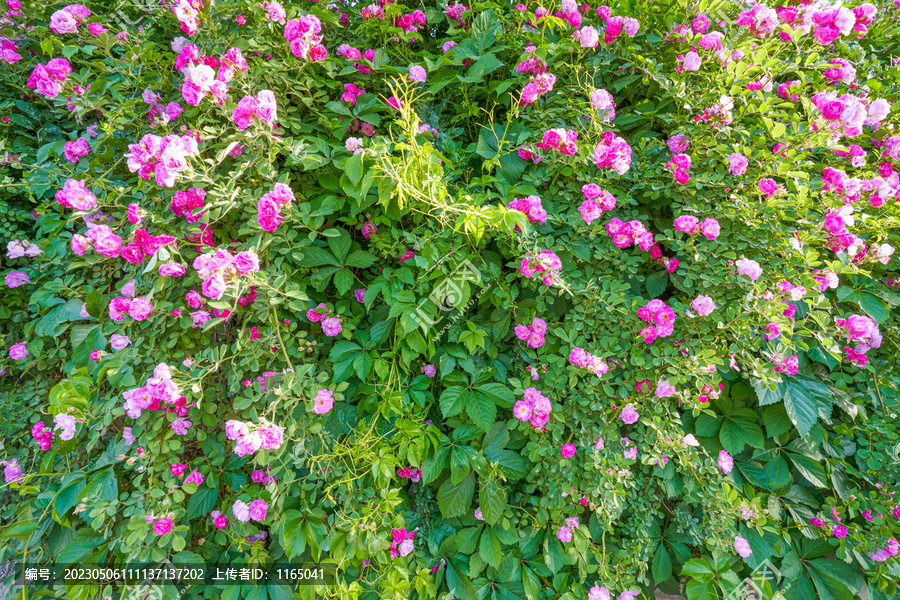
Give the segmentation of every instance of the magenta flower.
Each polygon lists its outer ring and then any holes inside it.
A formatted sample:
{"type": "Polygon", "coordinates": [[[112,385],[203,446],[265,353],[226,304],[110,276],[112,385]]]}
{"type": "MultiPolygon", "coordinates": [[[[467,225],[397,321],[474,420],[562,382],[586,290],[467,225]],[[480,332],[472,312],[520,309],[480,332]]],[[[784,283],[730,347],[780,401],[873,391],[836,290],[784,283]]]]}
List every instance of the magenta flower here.
{"type": "Polygon", "coordinates": [[[576,451],[576,445],[569,443],[565,443],[561,448],[561,455],[565,458],[570,458],[575,455],[576,451]]]}
{"type": "Polygon", "coordinates": [[[719,454],[718,461],[718,466],[726,475],[732,471],[734,464],[733,459],[727,451],[721,450],[719,454]]]}
{"type": "Polygon", "coordinates": [[[735,263],[738,268],[738,276],[747,275],[752,281],[756,281],[762,273],[762,269],[758,262],[751,260],[741,259],[735,262],[735,263]]]}
{"type": "Polygon", "coordinates": [[[161,536],[166,534],[172,529],[173,525],[172,521],[167,518],[163,518],[158,520],[153,523],[153,530],[155,534],[161,536]]]}
{"type": "Polygon", "coordinates": [[[752,551],[747,540],[744,538],[736,535],[734,542],[734,547],[736,551],[741,557],[745,558],[749,557],[752,553],[752,551]]]}
{"type": "Polygon", "coordinates": [[[626,424],[633,424],[638,421],[640,417],[639,413],[630,405],[624,407],[620,415],[621,420],[626,424]]]}
{"type": "Polygon", "coordinates": [[[333,393],[329,390],[319,390],[314,400],[315,404],[313,411],[316,414],[327,414],[332,409],[334,400],[333,397],[333,393]]]}
{"type": "Polygon", "coordinates": [[[698,295],[691,303],[691,307],[701,316],[708,316],[716,307],[714,302],[710,297],[703,295],[698,295]]]}

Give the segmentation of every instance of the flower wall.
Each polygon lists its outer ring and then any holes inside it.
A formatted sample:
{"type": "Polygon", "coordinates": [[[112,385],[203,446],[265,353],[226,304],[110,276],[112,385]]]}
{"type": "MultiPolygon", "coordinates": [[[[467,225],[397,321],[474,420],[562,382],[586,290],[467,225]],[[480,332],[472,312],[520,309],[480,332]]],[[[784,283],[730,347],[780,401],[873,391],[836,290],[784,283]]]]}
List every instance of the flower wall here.
{"type": "MultiPolygon", "coordinates": [[[[71,5],[6,0],[0,38],[0,224],[4,289],[0,311],[4,559],[111,565],[155,561],[226,566],[324,562],[337,566],[334,586],[203,585],[182,592],[196,598],[603,600],[653,597],[656,588],[695,600],[744,596],[760,567],[780,574],[759,584],[762,595],[797,599],[896,598],[900,528],[897,342],[900,133],[896,128],[898,3],[785,0],[780,4],[628,0],[610,5],[540,4],[262,3],[234,0],[71,5]]],[[[50,597],[87,598],[121,593],[100,583],[49,587],[50,597]]]]}

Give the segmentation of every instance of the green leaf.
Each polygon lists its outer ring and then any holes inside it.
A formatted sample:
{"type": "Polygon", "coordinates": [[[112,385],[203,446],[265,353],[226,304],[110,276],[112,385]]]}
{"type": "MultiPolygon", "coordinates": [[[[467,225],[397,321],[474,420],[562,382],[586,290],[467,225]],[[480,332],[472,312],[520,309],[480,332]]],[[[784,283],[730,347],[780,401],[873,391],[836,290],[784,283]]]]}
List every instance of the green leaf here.
{"type": "Polygon", "coordinates": [[[820,600],[854,600],[855,596],[851,590],[840,577],[836,576],[842,571],[835,571],[831,569],[838,566],[834,563],[844,564],[837,560],[828,560],[822,559],[808,562],[808,573],[818,593],[820,600]]]}
{"type": "Polygon", "coordinates": [[[817,422],[818,416],[818,404],[815,398],[809,395],[809,392],[804,388],[792,382],[788,384],[788,390],[784,397],[784,405],[786,413],[799,432],[801,436],[806,436],[812,427],[817,422]]]}
{"type": "Polygon", "coordinates": [[[669,282],[669,273],[664,270],[648,276],[645,283],[649,297],[651,299],[656,298],[664,292],[669,282]]]}
{"type": "Polygon", "coordinates": [[[338,234],[339,235],[328,237],[327,240],[329,247],[339,262],[343,263],[344,259],[347,257],[352,241],[348,232],[341,228],[337,228],[338,234]]]}
{"type": "Polygon", "coordinates": [[[448,588],[455,598],[462,600],[478,600],[478,596],[471,582],[457,566],[453,560],[449,560],[449,567],[446,571],[447,583],[448,588]]]}
{"type": "Polygon", "coordinates": [[[80,475],[74,476],[67,476],[63,478],[64,485],[56,495],[53,502],[53,507],[54,513],[60,517],[64,517],[67,512],[77,504],[81,494],[87,486],[84,476],[80,475]]]}
{"type": "Polygon", "coordinates": [[[783,404],[775,404],[767,406],[763,412],[763,421],[769,437],[777,437],[791,430],[792,424],[786,412],[783,404]]]}
{"type": "Polygon", "coordinates": [[[785,393],[785,386],[784,382],[778,382],[772,390],[760,380],[752,379],[752,384],[757,396],[760,405],[764,406],[776,403],[782,399],[785,393]]]}
{"type": "Polygon", "coordinates": [[[885,322],[890,315],[890,309],[882,300],[869,293],[861,293],[861,298],[859,302],[861,308],[867,314],[880,324],[885,322]]]}
{"type": "Polygon", "coordinates": [[[355,280],[352,272],[346,268],[341,268],[334,274],[334,283],[337,290],[340,295],[346,294],[351,288],[355,280]]]}
{"type": "Polygon", "coordinates": [[[555,536],[547,535],[544,541],[544,562],[551,572],[555,573],[559,573],[564,566],[565,562],[565,553],[560,542],[555,536]]]}
{"type": "Polygon", "coordinates": [[[501,546],[497,538],[489,529],[485,529],[482,534],[479,545],[479,555],[484,562],[494,567],[499,567],[502,559],[501,546]]]}
{"type": "Polygon", "coordinates": [[[466,405],[467,414],[474,423],[485,432],[489,429],[496,419],[497,407],[488,397],[479,393],[474,394],[468,393],[471,398],[466,405]]]}
{"type": "Polygon", "coordinates": [[[204,485],[193,494],[188,501],[186,511],[186,517],[190,519],[206,515],[212,511],[216,504],[219,488],[214,488],[204,485]]]}
{"type": "Polygon", "coordinates": [[[492,52],[483,55],[470,65],[467,73],[465,77],[459,77],[460,81],[466,83],[480,83],[485,76],[502,67],[504,63],[501,61],[492,52]]]}
{"type": "Polygon", "coordinates": [[[300,267],[315,267],[325,265],[331,265],[339,267],[341,263],[334,257],[332,253],[318,246],[310,246],[302,249],[303,257],[299,262],[300,267]]]}
{"type": "Polygon", "coordinates": [[[358,186],[362,178],[363,167],[362,160],[363,154],[355,154],[348,158],[344,164],[344,170],[350,180],[354,186],[358,186]]]}
{"type": "Polygon", "coordinates": [[[704,581],[693,579],[687,582],[686,588],[687,600],[716,600],[717,598],[716,590],[714,582],[710,581],[704,581]]]}
{"type": "Polygon", "coordinates": [[[529,600],[537,600],[540,598],[543,588],[539,578],[531,569],[523,566],[522,569],[522,581],[525,593],[528,599],[529,600]]]}
{"type": "Polygon", "coordinates": [[[672,574],[672,563],[668,552],[665,548],[664,544],[660,543],[657,548],[654,554],[651,566],[651,573],[656,584],[660,584],[671,578],[672,574]]]}
{"type": "Polygon", "coordinates": [[[444,518],[451,518],[461,516],[467,512],[471,505],[474,497],[475,481],[474,475],[471,472],[463,481],[458,484],[453,484],[450,479],[446,480],[441,486],[438,491],[437,497],[438,505],[444,518]]]}
{"type": "Polygon", "coordinates": [[[490,479],[488,480],[482,480],[479,492],[479,503],[484,519],[489,525],[493,525],[500,519],[507,504],[507,492],[499,483],[490,479]]]}
{"type": "Polygon", "coordinates": [[[488,397],[491,401],[499,406],[509,408],[515,404],[515,400],[513,392],[508,388],[502,384],[498,383],[485,383],[475,388],[477,395],[483,395],[488,397]]]}
{"type": "Polygon", "coordinates": [[[363,250],[356,250],[349,255],[344,262],[346,266],[363,269],[367,268],[376,262],[377,258],[373,255],[363,250]]]}
{"type": "Polygon", "coordinates": [[[302,514],[298,511],[293,509],[285,511],[283,525],[280,530],[282,541],[282,545],[288,558],[291,559],[303,553],[306,546],[306,540],[301,527],[302,521],[302,514]]]}
{"type": "Polygon", "coordinates": [[[41,319],[34,328],[34,334],[37,336],[46,336],[55,337],[57,327],[61,324],[80,319],[80,313],[83,302],[76,300],[71,300],[66,303],[58,305],[53,308],[45,315],[41,319]]]}
{"type": "Polygon", "coordinates": [[[474,400],[474,395],[467,389],[460,386],[453,386],[445,389],[440,396],[439,403],[442,413],[446,418],[459,414],[467,405],[470,401],[474,400]]]}
{"type": "Polygon", "coordinates": [[[373,365],[373,360],[367,352],[361,352],[354,358],[353,363],[354,369],[357,375],[361,380],[365,381],[373,365]]]}
{"type": "Polygon", "coordinates": [[[791,483],[790,471],[786,462],[781,456],[777,456],[765,464],[765,470],[768,477],[771,488],[774,490],[789,486],[791,483]]]}
{"type": "Polygon", "coordinates": [[[714,415],[710,415],[706,413],[702,413],[695,422],[695,432],[702,437],[713,437],[719,430],[725,419],[718,418],[714,415]]]}
{"type": "Polygon", "coordinates": [[[711,565],[705,560],[697,558],[688,561],[683,565],[681,573],[682,576],[689,576],[698,581],[707,582],[712,580],[714,575],[714,571],[711,565]]]}
{"type": "Polygon", "coordinates": [[[739,453],[744,449],[745,443],[743,428],[744,422],[733,419],[725,419],[719,432],[719,439],[726,451],[733,455],[739,453]]]}
{"type": "Polygon", "coordinates": [[[811,483],[817,487],[824,488],[828,488],[826,473],[824,467],[818,462],[808,457],[792,453],[785,453],[801,474],[811,483]]]}

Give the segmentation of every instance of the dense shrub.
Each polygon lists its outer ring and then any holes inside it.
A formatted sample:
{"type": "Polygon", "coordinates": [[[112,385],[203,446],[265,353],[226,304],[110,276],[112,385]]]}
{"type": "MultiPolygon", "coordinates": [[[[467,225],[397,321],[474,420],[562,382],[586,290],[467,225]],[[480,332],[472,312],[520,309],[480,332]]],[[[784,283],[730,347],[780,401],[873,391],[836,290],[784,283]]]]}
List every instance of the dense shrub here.
{"type": "MultiPolygon", "coordinates": [[[[227,565],[325,561],[338,565],[338,584],[328,587],[193,586],[187,597],[407,598],[619,600],[681,590],[691,600],[742,596],[760,566],[780,572],[761,592],[795,599],[895,598],[900,577],[896,333],[900,135],[895,134],[897,6],[787,0],[779,6],[628,0],[612,5],[441,5],[214,2],[60,5],[8,0],[1,54],[3,293],[0,323],[5,478],[3,556],[52,563],[118,564],[157,561],[227,565]]],[[[70,585],[47,593],[73,599],[114,593],[107,585],[70,585]]]]}

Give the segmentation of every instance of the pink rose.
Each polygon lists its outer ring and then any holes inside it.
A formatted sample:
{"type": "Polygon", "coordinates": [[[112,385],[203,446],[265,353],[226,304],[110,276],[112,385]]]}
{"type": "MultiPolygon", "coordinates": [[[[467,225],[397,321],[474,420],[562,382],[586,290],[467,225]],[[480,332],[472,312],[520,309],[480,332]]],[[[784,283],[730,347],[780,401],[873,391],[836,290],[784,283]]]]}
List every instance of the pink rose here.
{"type": "Polygon", "coordinates": [[[729,453],[722,449],[719,454],[718,461],[718,466],[726,475],[732,471],[734,465],[733,460],[729,453]]]}
{"type": "Polygon", "coordinates": [[[20,360],[26,357],[28,353],[26,343],[22,342],[11,345],[8,352],[11,360],[20,360]]]}
{"type": "Polygon", "coordinates": [[[341,333],[342,329],[342,325],[339,317],[330,317],[322,320],[322,329],[324,334],[329,337],[334,337],[341,333]]]}
{"type": "Polygon", "coordinates": [[[626,424],[632,424],[638,421],[640,415],[632,406],[628,405],[622,411],[620,415],[621,420],[626,424]]]}
{"type": "Polygon", "coordinates": [[[576,451],[576,445],[569,443],[565,443],[561,448],[561,455],[565,458],[570,458],[575,455],[576,451]]]}
{"type": "Polygon", "coordinates": [[[735,262],[735,263],[738,268],[738,276],[747,275],[752,281],[756,281],[762,273],[762,269],[758,262],[752,260],[742,259],[735,262]]]}
{"type": "Polygon", "coordinates": [[[152,313],[152,306],[149,300],[143,297],[136,297],[131,301],[127,310],[129,315],[134,319],[138,321],[146,320],[152,313]]]}
{"type": "Polygon", "coordinates": [[[729,172],[733,175],[738,176],[742,175],[746,172],[749,162],[747,158],[741,154],[733,153],[727,159],[729,166],[729,172]]]}
{"type": "Polygon", "coordinates": [[[274,427],[260,428],[259,433],[262,440],[261,447],[264,449],[277,449],[282,445],[284,429],[283,427],[272,426],[274,427]]]}
{"type": "Polygon", "coordinates": [[[710,297],[703,295],[698,295],[691,303],[691,307],[701,316],[708,316],[716,307],[714,302],[710,297]]]}
{"type": "Polygon", "coordinates": [[[236,254],[232,263],[239,274],[244,275],[259,271],[260,268],[258,255],[253,252],[246,251],[236,254]]]}
{"type": "Polygon", "coordinates": [[[226,285],[222,276],[218,274],[214,274],[205,279],[202,284],[202,291],[205,296],[216,301],[223,296],[226,289],[226,285]]]}
{"type": "Polygon", "coordinates": [[[332,409],[334,400],[333,399],[333,393],[328,390],[319,390],[314,400],[315,404],[313,411],[316,414],[327,414],[332,409]]]}
{"type": "Polygon", "coordinates": [[[268,505],[264,500],[258,499],[250,503],[248,510],[249,518],[255,521],[260,521],[265,519],[268,505]]]}
{"type": "Polygon", "coordinates": [[[186,267],[177,263],[171,262],[160,266],[158,271],[160,276],[169,277],[178,277],[184,275],[186,272],[186,267]]]}
{"type": "Polygon", "coordinates": [[[153,530],[156,535],[162,536],[166,534],[172,530],[173,524],[171,520],[167,518],[163,518],[158,520],[153,523],[153,530]]]}

